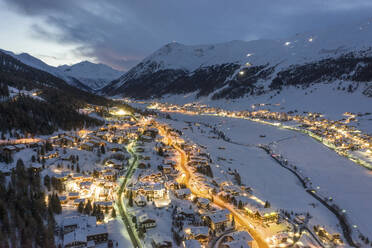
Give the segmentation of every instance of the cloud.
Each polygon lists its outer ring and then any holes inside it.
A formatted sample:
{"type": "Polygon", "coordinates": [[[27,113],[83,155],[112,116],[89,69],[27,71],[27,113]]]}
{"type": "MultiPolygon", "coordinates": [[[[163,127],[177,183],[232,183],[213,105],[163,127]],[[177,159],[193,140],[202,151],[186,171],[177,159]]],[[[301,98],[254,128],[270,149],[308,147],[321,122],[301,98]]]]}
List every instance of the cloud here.
{"type": "Polygon", "coordinates": [[[346,22],[362,20],[370,16],[372,8],[372,2],[364,0],[357,1],[341,0],[314,0],[310,1],[298,0],[264,0],[260,1],[244,0],[227,1],[223,0],[191,0],[185,1],[163,0],[159,1],[145,0],[140,1],[134,0],[112,0],[108,1],[94,0],[67,0],[61,1],[39,0],[3,0],[20,14],[40,18],[44,21],[32,26],[33,34],[39,38],[63,44],[68,43],[75,44],[79,47],[72,52],[91,58],[95,61],[105,63],[125,71],[137,63],[143,58],[161,46],[172,41],[189,44],[214,43],[240,39],[275,38],[283,38],[297,33],[324,27],[325,23],[331,25],[339,25],[346,22]]]}

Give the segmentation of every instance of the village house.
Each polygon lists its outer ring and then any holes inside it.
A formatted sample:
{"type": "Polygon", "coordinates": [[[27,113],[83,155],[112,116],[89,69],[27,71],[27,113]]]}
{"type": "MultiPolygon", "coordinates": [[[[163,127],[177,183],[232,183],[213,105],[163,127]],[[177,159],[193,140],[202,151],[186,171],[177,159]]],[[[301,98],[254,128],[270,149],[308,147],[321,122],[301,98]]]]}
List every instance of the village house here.
{"type": "Polygon", "coordinates": [[[198,207],[202,209],[207,210],[209,207],[210,200],[209,200],[205,198],[199,197],[201,198],[198,198],[196,203],[198,207]]]}
{"type": "Polygon", "coordinates": [[[151,218],[146,214],[139,216],[139,224],[140,228],[148,229],[156,227],[156,220],[153,218],[151,218]]]}
{"type": "Polygon", "coordinates": [[[166,236],[162,235],[158,233],[152,235],[151,240],[151,246],[154,248],[172,248],[172,239],[166,236]]]}
{"type": "Polygon", "coordinates": [[[182,241],[181,247],[184,248],[202,248],[202,246],[199,241],[192,239],[188,239],[190,240],[186,240],[182,241]]]}
{"type": "Polygon", "coordinates": [[[180,199],[186,199],[190,197],[191,195],[191,190],[188,188],[182,188],[184,189],[179,189],[174,191],[175,196],[180,199]]]}
{"type": "Polygon", "coordinates": [[[139,195],[134,199],[134,203],[135,202],[137,206],[142,207],[144,207],[145,206],[147,202],[145,197],[143,195],[139,195]]]}
{"type": "Polygon", "coordinates": [[[89,151],[93,151],[93,150],[95,146],[93,143],[89,142],[85,142],[85,143],[80,144],[79,148],[82,150],[89,151]]]}
{"type": "Polygon", "coordinates": [[[184,229],[184,231],[186,239],[193,239],[197,240],[202,244],[207,244],[209,241],[209,236],[210,236],[209,232],[209,228],[205,226],[200,226],[196,227],[192,226],[194,227],[188,227],[184,229]]]}
{"type": "Polygon", "coordinates": [[[218,232],[223,231],[230,225],[229,213],[226,213],[226,211],[217,211],[217,212],[203,216],[203,219],[206,224],[211,228],[211,230],[218,232]]]}
{"type": "Polygon", "coordinates": [[[74,200],[78,198],[79,198],[79,192],[69,192],[68,195],[68,200],[74,200]]]}
{"type": "Polygon", "coordinates": [[[228,234],[224,236],[221,240],[219,248],[224,248],[243,247],[248,248],[258,248],[257,244],[251,236],[247,232],[243,231],[237,231],[228,234]]]}

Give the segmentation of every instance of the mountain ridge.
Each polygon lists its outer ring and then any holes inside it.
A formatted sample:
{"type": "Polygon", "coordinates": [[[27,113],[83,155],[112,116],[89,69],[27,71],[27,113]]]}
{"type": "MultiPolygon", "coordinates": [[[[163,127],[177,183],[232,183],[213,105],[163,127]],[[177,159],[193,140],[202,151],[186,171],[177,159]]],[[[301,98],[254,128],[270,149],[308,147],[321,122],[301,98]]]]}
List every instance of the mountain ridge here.
{"type": "MultiPolygon", "coordinates": [[[[193,45],[189,46],[175,42],[167,44],[151,54],[122,76],[103,88],[101,93],[113,96],[121,96],[139,98],[155,98],[170,94],[181,94],[197,92],[197,96],[209,96],[213,99],[224,98],[238,98],[253,94],[262,94],[286,86],[293,74],[299,75],[295,84],[307,85],[325,80],[331,81],[348,79],[363,82],[372,81],[372,76],[367,73],[370,61],[365,59],[371,57],[372,24],[370,20],[362,24],[351,24],[336,30],[323,30],[318,33],[314,32],[296,35],[288,39],[274,40],[232,41],[223,43],[204,45],[193,45]],[[321,70],[317,65],[318,63],[329,70],[321,70]],[[315,76],[310,80],[306,73],[310,73],[315,76]],[[329,72],[336,69],[337,73],[329,72]],[[367,66],[360,65],[368,62],[367,66]],[[292,70],[297,67],[297,71],[292,70]]],[[[289,85],[295,85],[292,81],[289,85]]]]}
{"type": "Polygon", "coordinates": [[[0,52],[3,52],[9,55],[27,65],[40,70],[45,71],[63,80],[69,84],[80,89],[91,92],[103,87],[110,82],[120,76],[122,72],[116,70],[106,65],[101,63],[97,64],[87,61],[83,61],[72,65],[64,65],[56,67],[47,64],[41,60],[27,53],[16,54],[10,51],[0,49],[0,52]],[[83,64],[85,68],[82,68],[86,74],[90,71],[91,75],[87,75],[81,74],[74,72],[64,71],[67,69],[75,68],[81,66],[79,65],[83,64]]]}

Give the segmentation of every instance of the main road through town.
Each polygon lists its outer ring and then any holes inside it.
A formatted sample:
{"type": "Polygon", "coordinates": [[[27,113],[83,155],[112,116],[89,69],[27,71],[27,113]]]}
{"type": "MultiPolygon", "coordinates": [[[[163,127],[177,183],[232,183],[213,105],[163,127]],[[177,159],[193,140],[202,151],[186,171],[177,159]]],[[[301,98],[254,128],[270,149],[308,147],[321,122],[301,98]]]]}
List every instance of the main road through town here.
{"type": "Polygon", "coordinates": [[[257,243],[260,248],[269,248],[268,244],[264,241],[260,234],[256,231],[254,226],[248,218],[236,210],[234,206],[224,201],[217,195],[210,193],[211,192],[206,193],[202,192],[196,187],[190,183],[190,179],[193,173],[188,169],[187,162],[187,157],[186,153],[179,145],[174,143],[172,139],[162,127],[159,127],[160,134],[165,137],[166,137],[168,144],[175,148],[179,152],[180,156],[180,160],[178,166],[182,170],[183,174],[183,181],[185,184],[191,191],[194,195],[205,198],[212,199],[214,204],[215,204],[222,208],[229,210],[234,217],[237,224],[238,223],[245,228],[252,237],[257,243]]]}

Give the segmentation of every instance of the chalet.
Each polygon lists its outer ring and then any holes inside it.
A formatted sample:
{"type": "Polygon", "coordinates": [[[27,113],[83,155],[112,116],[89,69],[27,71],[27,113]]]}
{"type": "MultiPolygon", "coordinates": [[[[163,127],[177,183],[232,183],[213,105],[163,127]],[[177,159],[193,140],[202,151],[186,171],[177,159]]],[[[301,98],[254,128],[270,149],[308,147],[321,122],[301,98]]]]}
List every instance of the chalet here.
{"type": "Polygon", "coordinates": [[[253,238],[250,236],[248,232],[242,231],[238,231],[227,234],[223,237],[220,243],[221,244],[220,247],[222,248],[243,247],[248,248],[257,247],[257,245],[253,238]]]}
{"type": "Polygon", "coordinates": [[[140,138],[142,141],[146,142],[150,142],[154,139],[151,137],[146,135],[142,135],[140,138]]]}
{"type": "Polygon", "coordinates": [[[209,228],[205,226],[199,226],[197,227],[189,227],[184,229],[186,239],[194,239],[199,241],[200,243],[205,244],[209,241],[209,228]]]}
{"type": "Polygon", "coordinates": [[[63,247],[66,248],[75,248],[86,247],[87,245],[87,238],[84,232],[76,231],[74,229],[74,231],[67,233],[64,236],[63,243],[63,247]]]}
{"type": "Polygon", "coordinates": [[[142,169],[146,169],[148,167],[145,161],[139,161],[138,166],[138,168],[142,169]]]}
{"type": "Polygon", "coordinates": [[[73,203],[74,206],[78,206],[80,203],[81,201],[84,205],[86,200],[83,198],[78,198],[74,200],[73,203]]]}
{"type": "Polygon", "coordinates": [[[65,146],[72,147],[74,144],[75,140],[73,138],[66,136],[64,137],[63,137],[56,141],[56,143],[60,145],[61,146],[65,146]]]}
{"type": "Polygon", "coordinates": [[[2,155],[5,157],[12,157],[14,154],[15,152],[16,154],[17,150],[15,146],[4,146],[2,149],[2,155]]]}
{"type": "Polygon", "coordinates": [[[163,173],[166,174],[170,174],[172,171],[172,166],[168,164],[167,164],[163,166],[163,173]]]}
{"type": "Polygon", "coordinates": [[[31,163],[30,168],[33,168],[31,169],[35,172],[39,172],[43,169],[41,164],[37,163],[31,163]]]}
{"type": "Polygon", "coordinates": [[[160,199],[164,198],[164,197],[166,194],[166,190],[163,184],[156,184],[153,186],[154,198],[156,199],[160,199]]]}
{"type": "Polygon", "coordinates": [[[188,240],[182,241],[181,247],[184,248],[202,248],[202,247],[201,243],[196,240],[192,239],[188,240]]]}
{"type": "Polygon", "coordinates": [[[227,226],[229,225],[230,221],[227,214],[224,211],[220,211],[218,212],[204,216],[203,217],[204,222],[214,231],[224,231],[227,226]]]}
{"type": "Polygon", "coordinates": [[[56,179],[62,182],[67,180],[68,178],[68,174],[66,173],[61,173],[63,174],[58,174],[54,176],[56,179]]]}
{"type": "Polygon", "coordinates": [[[209,208],[210,200],[205,198],[200,197],[200,198],[197,199],[197,203],[196,203],[198,207],[206,210],[209,208]]]}
{"type": "Polygon", "coordinates": [[[195,214],[194,210],[192,208],[184,206],[180,206],[176,208],[176,212],[178,216],[179,215],[189,218],[193,218],[195,214]]]}
{"type": "Polygon", "coordinates": [[[79,227],[82,228],[88,226],[95,226],[96,224],[96,217],[92,216],[69,216],[71,217],[66,217],[64,218],[61,226],[64,234],[74,231],[75,229],[79,227]]]}
{"type": "Polygon", "coordinates": [[[178,183],[174,180],[169,180],[165,182],[165,185],[166,189],[170,190],[174,190],[178,188],[178,183]]]}
{"type": "Polygon", "coordinates": [[[103,173],[103,178],[107,180],[114,180],[115,178],[115,173],[110,171],[111,172],[107,172],[103,173]]]}
{"type": "Polygon", "coordinates": [[[102,208],[104,209],[109,208],[107,209],[112,209],[113,207],[113,202],[111,201],[96,201],[94,204],[101,207],[102,210],[102,208]]]}
{"type": "Polygon", "coordinates": [[[79,198],[79,192],[69,192],[68,195],[68,200],[74,200],[78,198],[79,198]]]}
{"type": "Polygon", "coordinates": [[[176,197],[182,199],[186,199],[186,198],[190,197],[191,193],[191,190],[189,188],[185,188],[183,189],[179,189],[174,191],[176,197]]]}
{"type": "Polygon", "coordinates": [[[148,215],[146,214],[139,216],[139,226],[142,228],[147,229],[156,227],[156,220],[152,218],[148,217],[148,215]]]}
{"type": "Polygon", "coordinates": [[[90,189],[91,185],[92,185],[92,181],[84,181],[80,183],[80,188],[83,189],[90,189]]]}
{"type": "Polygon", "coordinates": [[[97,225],[95,226],[89,227],[86,234],[86,238],[88,242],[90,241],[94,241],[95,245],[109,241],[108,240],[108,233],[106,225],[97,225]]]}
{"type": "Polygon", "coordinates": [[[63,195],[64,196],[59,196],[60,203],[63,204],[67,204],[68,201],[67,196],[63,195]]]}
{"type": "Polygon", "coordinates": [[[262,206],[258,206],[253,204],[246,204],[244,207],[244,208],[247,212],[248,216],[257,220],[261,222],[262,223],[273,223],[278,221],[279,216],[278,212],[270,208],[263,208],[262,206]]]}
{"type": "Polygon", "coordinates": [[[134,201],[136,204],[136,205],[140,207],[144,207],[146,204],[146,198],[142,195],[138,195],[134,200],[134,201]]]}
{"type": "Polygon", "coordinates": [[[70,177],[73,177],[71,178],[75,180],[79,180],[83,179],[83,174],[79,173],[75,173],[70,177]]]}
{"type": "Polygon", "coordinates": [[[157,233],[151,237],[151,246],[154,248],[172,248],[172,239],[168,237],[166,237],[157,233]]]}
{"type": "Polygon", "coordinates": [[[85,142],[85,143],[80,144],[79,148],[82,150],[90,151],[94,151],[93,150],[95,146],[93,143],[89,142],[85,142]]]}

